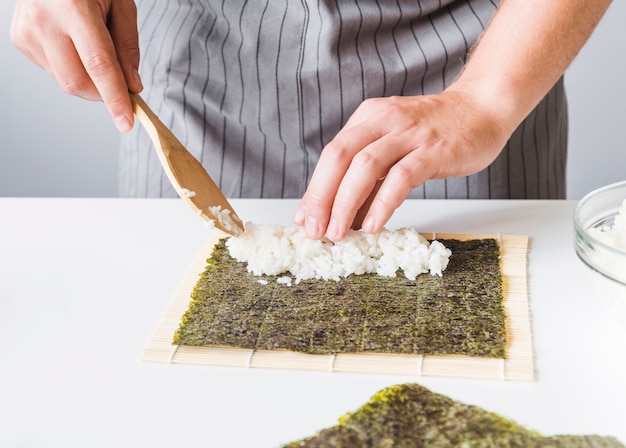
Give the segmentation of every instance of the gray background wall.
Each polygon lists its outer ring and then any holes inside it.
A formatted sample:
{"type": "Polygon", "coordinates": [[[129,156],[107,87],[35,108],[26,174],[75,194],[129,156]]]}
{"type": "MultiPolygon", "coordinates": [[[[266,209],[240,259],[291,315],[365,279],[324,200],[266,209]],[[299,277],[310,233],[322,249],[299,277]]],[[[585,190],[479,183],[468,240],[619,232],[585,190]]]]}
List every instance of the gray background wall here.
{"type": "MultiPolygon", "coordinates": [[[[64,94],[45,72],[30,62],[11,45],[8,34],[13,6],[13,1],[5,0],[0,3],[0,122],[0,196],[75,197],[113,197],[117,195],[116,176],[118,134],[101,103],[84,101],[64,94]]],[[[591,190],[606,184],[626,179],[626,31],[622,28],[626,14],[626,1],[615,1],[595,33],[567,72],[566,77],[570,109],[570,152],[568,170],[568,199],[578,199],[591,190]]]]}

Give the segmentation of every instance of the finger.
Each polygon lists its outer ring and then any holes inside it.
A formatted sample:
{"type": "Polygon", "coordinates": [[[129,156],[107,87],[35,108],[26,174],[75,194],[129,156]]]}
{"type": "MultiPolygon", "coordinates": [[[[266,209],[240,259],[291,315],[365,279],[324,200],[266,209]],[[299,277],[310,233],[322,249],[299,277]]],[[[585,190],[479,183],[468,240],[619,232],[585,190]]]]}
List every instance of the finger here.
{"type": "MultiPolygon", "coordinates": [[[[41,40],[37,38],[37,34],[41,34],[40,30],[44,26],[45,20],[39,20],[34,23],[24,21],[23,2],[17,2],[14,11],[10,28],[10,37],[12,44],[30,60],[37,65],[47,70],[48,66],[42,47],[39,43],[41,40]]],[[[43,16],[32,13],[35,18],[43,16]]]]}
{"type": "Polygon", "coordinates": [[[15,47],[25,56],[32,62],[43,69],[48,70],[49,67],[43,50],[40,45],[32,45],[27,47],[16,41],[13,41],[15,47]]]}
{"type": "Polygon", "coordinates": [[[139,93],[143,88],[139,72],[139,63],[140,59],[139,40],[137,26],[137,9],[134,1],[129,0],[113,3],[111,12],[110,29],[111,37],[116,50],[118,60],[128,86],[129,90],[135,93],[139,93]]]}
{"type": "Polygon", "coordinates": [[[98,99],[99,97],[85,71],[70,38],[56,26],[54,20],[49,18],[50,12],[44,8],[32,6],[24,13],[22,3],[18,2],[12,24],[11,35],[19,49],[38,65],[44,68],[60,85],[65,92],[90,99],[98,99]],[[28,17],[28,21],[24,21],[24,17],[28,17]]]}
{"type": "Polygon", "coordinates": [[[299,226],[303,226],[305,222],[306,214],[306,195],[304,195],[302,199],[299,202],[297,206],[295,212],[294,210],[293,221],[294,223],[299,226]]]}
{"type": "Polygon", "coordinates": [[[376,195],[380,188],[382,184],[384,179],[380,179],[376,181],[376,182],[370,194],[362,205],[357,212],[352,224],[352,229],[358,230],[362,228],[362,224],[376,195]]]}
{"type": "Polygon", "coordinates": [[[366,132],[355,133],[342,130],[323,150],[301,204],[296,213],[296,218],[304,224],[308,238],[320,239],[326,232],[335,196],[346,171],[356,153],[377,138],[373,134],[366,132]]]}
{"type": "Polygon", "coordinates": [[[66,93],[90,100],[99,100],[100,96],[96,88],[85,69],[71,39],[66,35],[47,39],[43,49],[46,59],[49,63],[48,71],[66,93]]]}
{"type": "MultiPolygon", "coordinates": [[[[368,98],[362,102],[352,114],[342,128],[342,131],[348,130],[365,122],[378,116],[384,110],[384,105],[388,103],[389,98],[368,98]]],[[[377,123],[381,124],[384,122],[380,121],[377,123]]]]}
{"type": "MultiPolygon", "coordinates": [[[[314,172],[310,184],[295,210],[293,217],[293,222],[297,225],[302,226],[306,224],[308,196],[309,192],[316,189],[317,180],[320,175],[314,172]]],[[[328,144],[329,147],[341,141],[342,141],[342,135],[349,129],[366,120],[369,115],[368,111],[363,109],[361,105],[352,115],[348,121],[335,137],[334,141],[328,144]]],[[[327,155],[323,151],[315,171],[322,171],[327,155]]],[[[334,166],[332,162],[330,166],[334,166]]],[[[318,181],[323,183],[323,180],[318,181]]]]}
{"type": "Polygon", "coordinates": [[[32,61],[46,70],[60,85],[65,92],[89,99],[99,99],[99,95],[84,69],[71,40],[62,27],[58,26],[48,8],[44,5],[33,4],[27,7],[23,2],[17,2],[11,29],[11,37],[16,46],[32,61]]]}
{"type": "Polygon", "coordinates": [[[379,190],[372,201],[361,228],[367,233],[375,233],[382,229],[391,217],[393,213],[403,202],[406,199],[413,189],[420,185],[430,178],[433,170],[428,163],[424,161],[423,156],[420,151],[416,150],[411,152],[390,169],[379,190]]]}
{"type": "Polygon", "coordinates": [[[325,235],[332,206],[332,200],[338,187],[339,182],[348,166],[350,157],[349,149],[344,146],[336,139],[325,147],[321,155],[295,217],[296,221],[305,227],[308,238],[318,239],[325,235]]]}
{"type": "Polygon", "coordinates": [[[122,132],[127,132],[132,128],[133,120],[132,106],[128,92],[129,88],[119,63],[111,36],[102,17],[95,12],[88,12],[83,21],[70,32],[71,36],[80,59],[86,71],[96,88],[102,100],[105,104],[117,128],[122,132]]]}
{"type": "MultiPolygon", "coordinates": [[[[390,167],[396,162],[404,157],[410,150],[405,140],[396,134],[387,134],[369,145],[355,155],[341,182],[334,199],[330,220],[326,236],[334,242],[343,239],[355,220],[358,211],[363,205],[371,194],[378,180],[385,177],[390,167]]],[[[352,132],[359,133],[364,125],[353,127],[352,132]]]]}

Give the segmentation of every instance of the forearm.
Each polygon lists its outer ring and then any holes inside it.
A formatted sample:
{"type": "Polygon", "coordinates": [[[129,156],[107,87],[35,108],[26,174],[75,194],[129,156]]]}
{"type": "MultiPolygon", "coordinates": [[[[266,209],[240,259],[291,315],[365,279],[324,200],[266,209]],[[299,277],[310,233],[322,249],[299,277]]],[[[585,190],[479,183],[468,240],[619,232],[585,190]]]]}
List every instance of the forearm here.
{"type": "Polygon", "coordinates": [[[483,104],[497,115],[505,132],[512,132],[546,94],[564,72],[586,42],[610,4],[610,0],[503,0],[498,10],[470,56],[465,68],[450,89],[470,92],[483,104]]]}

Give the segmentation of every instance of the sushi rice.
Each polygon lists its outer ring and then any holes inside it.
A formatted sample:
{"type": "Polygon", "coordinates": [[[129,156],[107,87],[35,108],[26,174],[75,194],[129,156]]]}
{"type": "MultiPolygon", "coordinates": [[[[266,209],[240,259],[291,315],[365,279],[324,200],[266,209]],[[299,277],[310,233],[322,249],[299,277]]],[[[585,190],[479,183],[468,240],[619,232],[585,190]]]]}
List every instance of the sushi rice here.
{"type": "Polygon", "coordinates": [[[226,243],[231,256],[241,262],[246,262],[248,271],[257,276],[268,275],[279,275],[289,273],[295,277],[296,282],[307,279],[339,280],[353,274],[376,273],[381,276],[394,277],[400,269],[408,279],[415,279],[417,275],[425,273],[441,276],[447,266],[452,252],[437,240],[430,242],[412,227],[393,230],[384,229],[374,234],[368,234],[361,231],[350,230],[343,241],[335,243],[327,239],[314,240],[307,237],[303,228],[298,226],[261,225],[247,222],[245,231],[241,236],[229,238],[226,243]]]}

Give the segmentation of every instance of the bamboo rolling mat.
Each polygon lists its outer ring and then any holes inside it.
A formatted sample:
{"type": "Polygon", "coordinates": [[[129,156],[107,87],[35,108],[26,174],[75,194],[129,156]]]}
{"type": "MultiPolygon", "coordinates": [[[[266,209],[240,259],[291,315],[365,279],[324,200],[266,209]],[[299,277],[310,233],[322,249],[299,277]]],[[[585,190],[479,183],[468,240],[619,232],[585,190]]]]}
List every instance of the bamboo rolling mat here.
{"type": "Polygon", "coordinates": [[[468,240],[486,238],[496,238],[500,246],[502,282],[506,323],[506,342],[505,357],[501,359],[450,355],[416,355],[385,353],[340,353],[333,355],[323,355],[299,353],[283,350],[254,350],[220,346],[178,346],[172,344],[173,336],[180,324],[183,314],[187,311],[193,290],[218,238],[212,239],[201,251],[193,262],[140,358],[141,361],[234,367],[307,370],[342,372],[494,379],[518,381],[532,381],[534,377],[534,361],[527,290],[527,259],[528,237],[515,235],[489,235],[423,234],[428,238],[468,240]]]}

